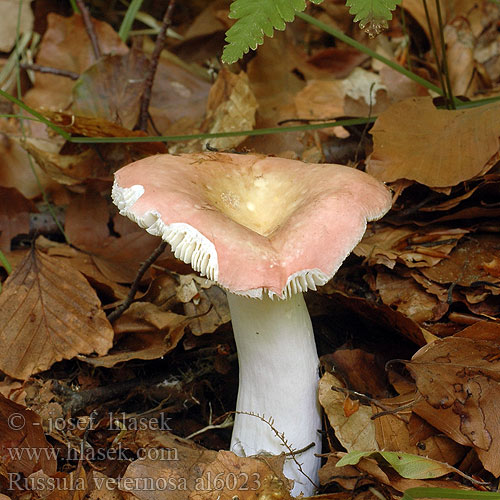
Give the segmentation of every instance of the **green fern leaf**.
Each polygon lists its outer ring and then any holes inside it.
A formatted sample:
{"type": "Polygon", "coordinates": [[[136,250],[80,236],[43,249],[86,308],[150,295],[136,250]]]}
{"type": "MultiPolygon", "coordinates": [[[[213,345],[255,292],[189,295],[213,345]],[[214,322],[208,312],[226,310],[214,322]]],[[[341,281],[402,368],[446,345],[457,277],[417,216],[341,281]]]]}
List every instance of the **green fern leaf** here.
{"type": "Polygon", "coordinates": [[[346,0],[346,6],[350,8],[349,12],[355,16],[354,22],[360,22],[360,28],[366,31],[371,38],[372,38],[380,33],[389,26],[388,25],[387,21],[392,19],[392,12],[397,5],[401,3],[401,0],[346,0]]]}
{"type": "MultiPolygon", "coordinates": [[[[226,45],[223,52],[222,61],[226,63],[232,63],[238,60],[251,49],[255,50],[264,40],[264,35],[272,37],[275,29],[284,30],[287,22],[293,21],[296,13],[304,10],[306,5],[305,0],[236,0],[231,4],[229,17],[238,21],[226,32],[226,45]]],[[[317,4],[324,0],[311,0],[317,4]]]]}

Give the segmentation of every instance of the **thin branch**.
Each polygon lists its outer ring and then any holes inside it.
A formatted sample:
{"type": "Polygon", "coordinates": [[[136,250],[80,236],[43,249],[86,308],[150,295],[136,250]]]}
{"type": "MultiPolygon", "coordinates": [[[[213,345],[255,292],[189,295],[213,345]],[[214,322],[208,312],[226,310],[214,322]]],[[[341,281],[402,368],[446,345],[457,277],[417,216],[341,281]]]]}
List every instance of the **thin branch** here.
{"type": "Polygon", "coordinates": [[[144,90],[141,97],[139,119],[136,128],[145,132],[147,131],[148,115],[148,111],[151,98],[152,88],[161,53],[165,44],[167,30],[171,23],[171,20],[175,4],[175,0],[170,0],[170,1],[164,15],[161,28],[158,34],[153,52],[151,58],[151,63],[146,78],[144,90]]]}
{"type": "Polygon", "coordinates": [[[79,74],[71,71],[63,70],[51,67],[38,65],[36,64],[20,63],[20,67],[26,70],[30,70],[42,73],[51,74],[72,79],[73,80],[77,80],[80,76],[79,74]]]}
{"type": "Polygon", "coordinates": [[[134,299],[141,280],[144,275],[149,268],[158,258],[163,252],[167,246],[167,242],[163,241],[161,243],[141,266],[138,271],[133,283],[127,296],[123,303],[108,315],[108,320],[112,322],[119,318],[123,313],[130,306],[134,299]]]}
{"type": "Polygon", "coordinates": [[[84,0],[76,0],[77,5],[81,13],[89,39],[90,39],[95,59],[98,60],[101,56],[101,52],[98,41],[91,18],[89,11],[84,2],[84,0]]]}

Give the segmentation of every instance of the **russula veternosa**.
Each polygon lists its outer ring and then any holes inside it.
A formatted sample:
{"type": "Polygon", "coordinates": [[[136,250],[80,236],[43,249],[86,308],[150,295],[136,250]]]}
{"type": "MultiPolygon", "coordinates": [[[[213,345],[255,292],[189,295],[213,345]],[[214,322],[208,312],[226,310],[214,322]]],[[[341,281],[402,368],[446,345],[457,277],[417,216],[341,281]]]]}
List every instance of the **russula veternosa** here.
{"type": "MultiPolygon", "coordinates": [[[[227,292],[240,367],[239,389],[231,449],[242,457],[264,452],[278,454],[290,451],[267,423],[249,412],[272,420],[274,427],[294,450],[305,450],[295,456],[305,474],[315,481],[321,460],[314,455],[321,452],[321,422],[317,391],[319,365],[311,323],[302,292],[327,282],[363,236],[367,222],[382,217],[391,207],[391,196],[385,186],[365,173],[342,165],[316,164],[251,154],[199,153],[193,154],[152,156],[123,167],[115,175],[112,197],[120,212],[154,235],[160,236],[171,245],[174,255],[223,287],[227,292]]],[[[292,459],[286,459],[284,473],[296,482],[292,493],[310,495],[314,488],[292,459]]]]}

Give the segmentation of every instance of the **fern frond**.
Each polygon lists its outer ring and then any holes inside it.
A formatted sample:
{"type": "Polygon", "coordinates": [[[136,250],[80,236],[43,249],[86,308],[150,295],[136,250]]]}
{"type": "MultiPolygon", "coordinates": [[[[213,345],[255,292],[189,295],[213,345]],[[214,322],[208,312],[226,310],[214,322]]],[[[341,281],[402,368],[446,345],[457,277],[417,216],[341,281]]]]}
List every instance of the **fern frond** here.
{"type": "MultiPolygon", "coordinates": [[[[294,21],[295,13],[305,10],[306,4],[305,0],[236,0],[231,4],[229,17],[238,21],[226,32],[226,45],[223,52],[222,61],[226,63],[234,63],[251,49],[255,50],[264,40],[264,35],[272,37],[275,29],[284,30],[287,22],[294,21]]],[[[310,0],[314,3],[320,3],[324,0],[310,0]]]]}
{"type": "Polygon", "coordinates": [[[360,28],[366,31],[370,37],[374,37],[388,27],[388,21],[392,19],[392,12],[401,1],[402,0],[346,0],[346,6],[350,8],[349,12],[355,16],[354,22],[360,22],[360,28]]]}

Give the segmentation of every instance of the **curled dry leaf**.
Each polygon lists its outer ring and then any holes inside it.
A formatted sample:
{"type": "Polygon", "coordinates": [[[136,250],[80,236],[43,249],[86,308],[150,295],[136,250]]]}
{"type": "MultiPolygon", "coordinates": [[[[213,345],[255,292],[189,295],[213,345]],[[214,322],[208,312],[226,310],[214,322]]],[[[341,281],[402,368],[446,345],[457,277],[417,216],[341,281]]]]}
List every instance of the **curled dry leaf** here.
{"type": "Polygon", "coordinates": [[[401,263],[410,268],[434,266],[447,257],[462,237],[468,233],[467,229],[456,228],[434,227],[427,229],[416,229],[411,226],[402,226],[397,228],[389,227],[377,227],[373,233],[366,233],[364,237],[354,250],[355,255],[366,257],[370,265],[381,264],[393,269],[396,263],[401,263]]]}
{"type": "Polygon", "coordinates": [[[497,118],[500,111],[500,103],[495,103],[476,108],[454,111],[437,109],[433,106],[432,98],[410,98],[392,106],[380,115],[371,131],[374,141],[374,148],[367,164],[367,172],[382,181],[391,182],[401,179],[413,180],[430,187],[448,187],[473,178],[489,170],[493,165],[490,161],[499,151],[500,123],[497,118]]]}
{"type": "Polygon", "coordinates": [[[49,177],[61,184],[66,185],[72,185],[80,183],[91,177],[106,176],[108,169],[96,150],[92,148],[85,149],[81,152],[76,154],[63,155],[58,152],[53,150],[53,145],[51,141],[38,139],[28,139],[22,142],[23,147],[31,154],[38,164],[49,177]]]}
{"type": "Polygon", "coordinates": [[[444,339],[440,339],[420,349],[406,366],[415,379],[417,387],[424,399],[414,407],[415,413],[423,418],[429,423],[460,444],[474,447],[484,467],[496,476],[500,475],[500,424],[498,420],[500,395],[500,344],[495,341],[456,337],[451,337],[444,339]]]}
{"type": "Polygon", "coordinates": [[[321,379],[319,385],[319,400],[325,411],[328,417],[330,424],[335,431],[336,436],[340,442],[348,451],[357,450],[377,450],[378,446],[375,435],[375,423],[371,418],[373,413],[371,407],[361,404],[359,410],[347,417],[344,411],[344,401],[346,396],[340,392],[333,390],[331,386],[336,387],[345,388],[340,380],[331,373],[325,373],[321,379]]]}
{"type": "Polygon", "coordinates": [[[94,366],[112,367],[119,363],[125,362],[134,359],[158,359],[174,349],[184,334],[184,330],[189,321],[187,317],[168,311],[164,311],[153,304],[146,302],[134,302],[113,324],[116,334],[124,334],[117,344],[107,355],[94,358],[80,356],[79,358],[94,366]]]}
{"type": "MultiPolygon", "coordinates": [[[[224,68],[220,73],[208,96],[206,125],[201,130],[212,133],[227,132],[242,130],[252,130],[255,125],[255,115],[257,108],[257,101],[250,87],[248,77],[243,71],[237,75],[224,68]]],[[[245,140],[245,136],[218,138],[210,140],[210,146],[219,149],[228,149],[236,147],[245,140]]]]}
{"type": "Polygon", "coordinates": [[[95,292],[84,277],[63,259],[51,257],[34,248],[9,277],[0,296],[0,343],[2,347],[0,354],[0,370],[15,378],[26,379],[32,374],[48,369],[52,364],[63,359],[69,359],[81,353],[88,354],[94,352],[103,355],[110,349],[113,339],[113,331],[102,310],[100,302],[95,292]]]}

